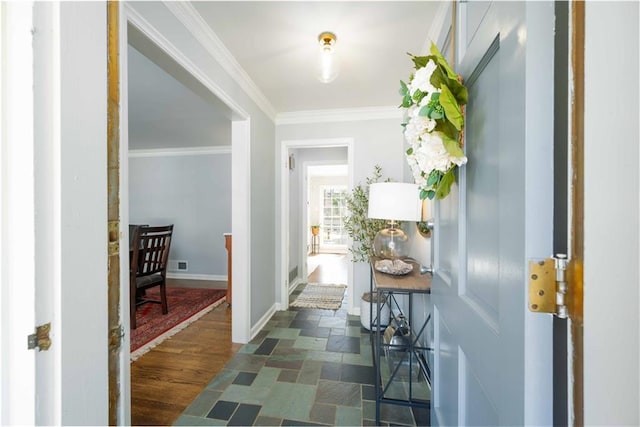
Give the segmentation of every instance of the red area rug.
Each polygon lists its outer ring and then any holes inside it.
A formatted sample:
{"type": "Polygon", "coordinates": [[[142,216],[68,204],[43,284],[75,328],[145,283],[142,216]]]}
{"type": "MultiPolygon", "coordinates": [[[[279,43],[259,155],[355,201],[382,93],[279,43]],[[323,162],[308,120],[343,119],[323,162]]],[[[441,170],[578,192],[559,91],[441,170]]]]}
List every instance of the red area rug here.
{"type": "MultiPolygon", "coordinates": [[[[213,289],[185,288],[167,287],[168,314],[162,315],[161,304],[148,303],[138,307],[136,313],[137,328],[131,331],[131,360],[133,361],[163,341],[181,330],[223,302],[226,294],[226,290],[213,289]]],[[[147,290],[147,298],[160,300],[159,288],[158,287],[147,290]]]]}

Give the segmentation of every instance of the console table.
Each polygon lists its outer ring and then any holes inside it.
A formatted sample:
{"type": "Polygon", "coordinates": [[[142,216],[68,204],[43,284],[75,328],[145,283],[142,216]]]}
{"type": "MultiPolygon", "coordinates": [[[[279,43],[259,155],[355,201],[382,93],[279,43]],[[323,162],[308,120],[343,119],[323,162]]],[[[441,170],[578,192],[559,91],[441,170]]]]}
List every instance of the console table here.
{"type": "Polygon", "coordinates": [[[431,318],[431,314],[419,324],[414,324],[413,303],[414,294],[429,294],[431,290],[431,274],[420,274],[420,265],[412,260],[405,260],[413,265],[413,269],[409,274],[396,276],[380,272],[375,269],[375,262],[380,258],[370,257],[370,291],[377,293],[376,304],[377,316],[371,313],[372,324],[370,328],[372,340],[374,363],[376,374],[376,424],[380,426],[380,405],[384,403],[423,408],[428,411],[430,407],[430,388],[431,374],[424,353],[431,349],[426,346],[425,330],[431,318]],[[392,322],[402,316],[406,319],[410,333],[402,340],[390,339],[394,329],[392,322]],[[381,306],[388,304],[392,320],[385,330],[380,330],[387,325],[381,321],[381,306]],[[408,308],[403,312],[397,300],[397,296],[406,296],[408,308]]]}

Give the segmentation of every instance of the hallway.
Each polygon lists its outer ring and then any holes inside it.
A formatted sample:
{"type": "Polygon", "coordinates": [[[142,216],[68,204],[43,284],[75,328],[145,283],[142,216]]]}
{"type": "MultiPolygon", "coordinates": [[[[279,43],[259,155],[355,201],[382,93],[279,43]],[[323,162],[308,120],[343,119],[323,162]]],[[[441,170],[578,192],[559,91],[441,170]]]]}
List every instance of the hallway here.
{"type": "MultiPolygon", "coordinates": [[[[141,357],[131,364],[132,403],[132,425],[167,425],[173,423],[176,419],[207,386],[232,358],[242,345],[231,343],[231,308],[223,304],[141,357]],[[171,391],[167,390],[167,384],[171,384],[171,391]]],[[[309,282],[338,283],[346,283],[348,259],[348,255],[324,254],[309,256],[309,282]]],[[[223,287],[221,283],[171,280],[171,285],[196,287],[203,285],[218,287],[223,287]]],[[[290,312],[278,312],[272,321],[280,316],[290,312]]],[[[299,293],[299,289],[294,291],[292,298],[299,293]]],[[[258,340],[263,335],[258,335],[254,341],[258,340]]]]}
{"type": "MultiPolygon", "coordinates": [[[[348,315],[348,297],[345,293],[341,309],[335,310],[297,308],[276,312],[266,325],[250,343],[243,346],[230,342],[231,308],[221,305],[148,353],[132,364],[132,425],[334,425],[338,426],[375,425],[375,397],[372,349],[369,332],[361,327],[360,317],[348,315]]],[[[308,283],[346,283],[349,254],[316,254],[308,257],[308,283]]],[[[381,409],[381,425],[429,425],[430,414],[425,410],[382,404],[381,409]]],[[[307,284],[302,282],[289,296],[290,303],[299,295],[307,284]]]]}
{"type": "MultiPolygon", "coordinates": [[[[362,327],[358,316],[348,315],[347,298],[346,293],[340,310],[301,309],[291,308],[287,311],[276,312],[267,324],[249,344],[243,346],[176,421],[173,425],[323,425],[338,426],[375,425],[375,399],[373,359],[369,332],[362,327]]],[[[319,254],[308,256],[309,283],[346,283],[349,258],[347,254],[319,254]]],[[[381,425],[429,425],[429,411],[383,404],[381,408],[381,425]]],[[[289,298],[292,302],[306,285],[302,283],[292,293],[289,298]]]]}

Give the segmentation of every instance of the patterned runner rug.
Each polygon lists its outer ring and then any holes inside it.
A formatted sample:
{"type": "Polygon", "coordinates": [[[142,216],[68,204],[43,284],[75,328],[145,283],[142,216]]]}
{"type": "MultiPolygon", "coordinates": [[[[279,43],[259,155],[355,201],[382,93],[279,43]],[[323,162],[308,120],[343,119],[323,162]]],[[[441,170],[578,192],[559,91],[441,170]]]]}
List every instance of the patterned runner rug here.
{"type": "Polygon", "coordinates": [[[290,307],[326,309],[336,310],[341,307],[344,296],[345,290],[347,286],[342,284],[328,284],[308,283],[292,304],[291,302],[290,307]]]}
{"type": "MultiPolygon", "coordinates": [[[[131,362],[135,360],[163,341],[185,328],[223,302],[227,290],[195,288],[167,287],[168,314],[162,315],[161,304],[148,303],[140,306],[136,310],[137,328],[131,331],[131,340],[130,344],[131,352],[131,362]]],[[[147,296],[151,299],[160,300],[158,287],[147,290],[147,296]]]]}

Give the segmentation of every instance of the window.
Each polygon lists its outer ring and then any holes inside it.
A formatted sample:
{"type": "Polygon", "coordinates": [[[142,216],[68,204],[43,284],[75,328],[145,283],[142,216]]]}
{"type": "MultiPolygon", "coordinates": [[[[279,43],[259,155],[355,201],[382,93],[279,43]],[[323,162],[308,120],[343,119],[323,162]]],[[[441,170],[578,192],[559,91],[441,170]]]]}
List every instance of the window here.
{"type": "Polygon", "coordinates": [[[347,243],[347,235],[344,229],[343,219],[346,213],[346,202],[347,190],[346,186],[321,186],[321,226],[320,233],[321,245],[325,247],[330,246],[345,246],[347,243]]]}

